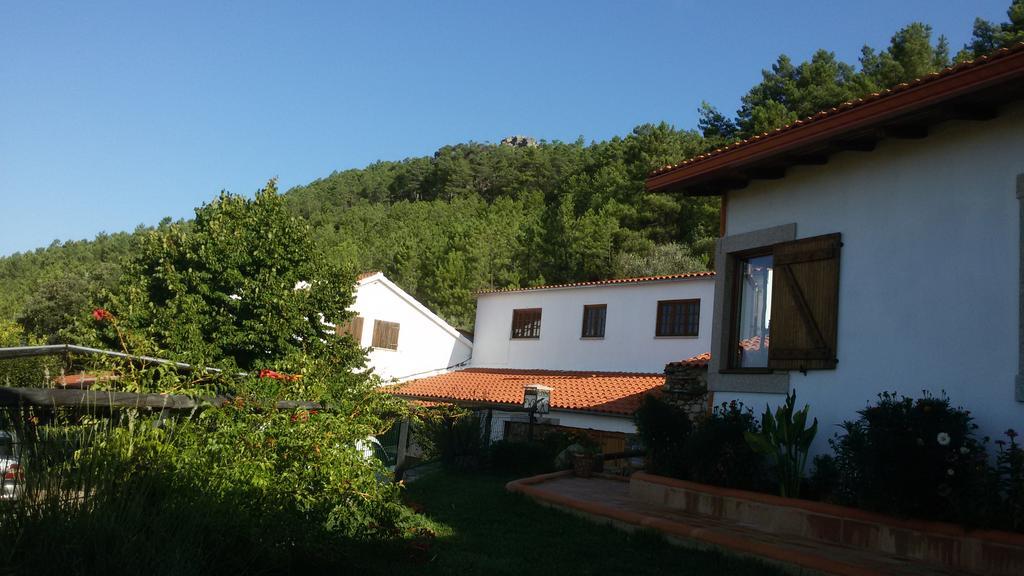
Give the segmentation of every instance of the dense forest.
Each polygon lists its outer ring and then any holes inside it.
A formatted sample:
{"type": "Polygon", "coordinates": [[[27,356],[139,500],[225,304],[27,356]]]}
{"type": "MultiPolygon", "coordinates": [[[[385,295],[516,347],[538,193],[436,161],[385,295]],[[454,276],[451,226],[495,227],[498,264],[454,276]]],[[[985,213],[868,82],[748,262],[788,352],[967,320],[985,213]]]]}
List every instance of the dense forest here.
{"type": "MultiPolygon", "coordinates": [[[[1024,40],[1024,0],[1013,0],[1003,23],[975,20],[971,41],[954,55],[944,37],[934,38],[930,26],[915,22],[896,32],[883,50],[865,46],[856,65],[838,60],[833,52],[821,49],[799,64],[782,54],[762,75],[762,80],[743,95],[741,108],[732,117],[703,102],[697,127],[682,130],[664,123],[639,125],[627,135],[600,142],[550,142],[519,138],[496,144],[472,142],[443,147],[432,156],[378,162],[364,168],[340,171],[285,193],[288,208],[308,221],[316,244],[334,263],[352,271],[378,269],[456,326],[472,329],[475,292],[481,289],[699,270],[708,268],[718,224],[718,200],[646,193],[643,182],[650,170],[788,123],[845,101],[853,99],[1024,40]]],[[[115,289],[121,264],[150,228],[142,227],[131,233],[103,234],[90,241],[55,242],[48,247],[0,258],[0,337],[56,341],[73,338],[67,328],[107,291],[115,289]]],[[[190,225],[164,220],[158,227],[190,225]]]]}

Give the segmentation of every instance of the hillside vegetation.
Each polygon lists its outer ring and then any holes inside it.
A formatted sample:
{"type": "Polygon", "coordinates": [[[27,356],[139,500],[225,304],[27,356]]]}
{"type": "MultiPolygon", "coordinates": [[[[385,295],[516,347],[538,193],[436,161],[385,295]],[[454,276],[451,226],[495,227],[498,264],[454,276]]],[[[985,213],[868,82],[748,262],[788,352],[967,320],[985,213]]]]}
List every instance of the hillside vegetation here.
{"type": "MultiPolygon", "coordinates": [[[[706,102],[701,107],[698,127],[682,130],[664,123],[639,125],[626,135],[599,142],[530,142],[520,138],[510,145],[471,142],[443,147],[432,156],[378,162],[364,168],[338,172],[285,193],[288,208],[305,219],[317,246],[335,264],[351,270],[380,269],[426,305],[459,327],[472,328],[475,291],[486,288],[522,286],[707,269],[718,226],[718,199],[647,193],[642,182],[651,170],[792,121],[847,100],[860,97],[1024,39],[1024,0],[1013,0],[1006,23],[975,20],[972,41],[953,56],[944,37],[933,38],[929,25],[913,23],[894,33],[889,46],[880,51],[864,46],[858,64],[844,63],[828,50],[819,50],[806,62],[795,63],[783,54],[763,74],[762,80],[747,92],[735,117],[724,114],[706,102]]],[[[21,323],[25,337],[53,341],[70,338],[65,327],[115,284],[123,260],[147,228],[130,233],[104,234],[91,241],[56,242],[49,247],[0,259],[0,321],[21,323]]],[[[188,226],[164,221],[159,226],[188,226]]]]}

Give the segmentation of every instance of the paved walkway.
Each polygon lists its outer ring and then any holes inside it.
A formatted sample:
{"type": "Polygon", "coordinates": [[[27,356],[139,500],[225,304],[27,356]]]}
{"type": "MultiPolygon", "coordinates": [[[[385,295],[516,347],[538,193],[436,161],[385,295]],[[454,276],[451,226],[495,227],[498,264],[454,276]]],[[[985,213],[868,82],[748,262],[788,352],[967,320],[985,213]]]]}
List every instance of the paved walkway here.
{"type": "Polygon", "coordinates": [[[554,474],[510,482],[507,489],[523,493],[542,503],[566,508],[586,514],[594,519],[618,522],[659,531],[671,538],[724,549],[744,555],[755,556],[813,572],[854,576],[879,575],[908,576],[947,575],[956,573],[937,566],[927,565],[867,551],[763,532],[751,526],[715,520],[707,517],[686,514],[634,500],[630,497],[628,480],[609,477],[579,478],[565,474],[554,474]]]}

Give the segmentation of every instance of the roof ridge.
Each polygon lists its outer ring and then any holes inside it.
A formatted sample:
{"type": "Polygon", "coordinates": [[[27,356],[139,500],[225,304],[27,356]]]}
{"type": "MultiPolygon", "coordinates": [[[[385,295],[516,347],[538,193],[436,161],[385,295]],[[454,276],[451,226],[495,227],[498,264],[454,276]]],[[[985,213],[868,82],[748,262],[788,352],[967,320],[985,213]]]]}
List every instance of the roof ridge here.
{"type": "Polygon", "coordinates": [[[663,373],[655,372],[619,371],[595,370],[570,370],[539,368],[513,368],[491,367],[475,367],[472,366],[451,371],[447,373],[463,372],[517,373],[532,374],[561,374],[584,375],[649,376],[663,376],[663,373]]]}
{"type": "Polygon", "coordinates": [[[626,278],[617,278],[570,283],[544,285],[528,287],[512,288],[490,289],[477,291],[477,295],[485,294],[515,292],[550,289],[628,284],[669,280],[675,280],[714,277],[715,271],[700,271],[694,272],[646,276],[626,278]]]}

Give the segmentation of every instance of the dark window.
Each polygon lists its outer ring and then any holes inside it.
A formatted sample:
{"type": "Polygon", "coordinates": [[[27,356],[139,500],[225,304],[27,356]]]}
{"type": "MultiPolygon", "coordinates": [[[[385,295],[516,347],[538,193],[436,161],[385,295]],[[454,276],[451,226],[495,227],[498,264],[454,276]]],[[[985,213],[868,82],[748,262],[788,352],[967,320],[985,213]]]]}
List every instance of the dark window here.
{"type": "Polygon", "coordinates": [[[583,320],[581,336],[585,338],[603,338],[605,334],[605,327],[607,304],[599,304],[597,305],[585,305],[583,309],[583,320]]]}
{"type": "Polygon", "coordinates": [[[336,325],[335,329],[338,336],[350,335],[357,343],[361,342],[361,338],[363,330],[364,319],[360,316],[356,316],[341,324],[336,325]]]}
{"type": "Polygon", "coordinates": [[[517,309],[513,311],[511,338],[516,339],[535,339],[540,337],[541,315],[542,309],[538,308],[530,309],[517,309]]]}
{"type": "Polygon", "coordinates": [[[372,344],[373,348],[382,348],[386,349],[397,350],[400,326],[400,323],[375,320],[372,344]]]}
{"type": "Polygon", "coordinates": [[[659,301],[657,311],[656,336],[698,336],[699,323],[700,299],[689,299],[687,300],[679,300],[659,301]]]}

